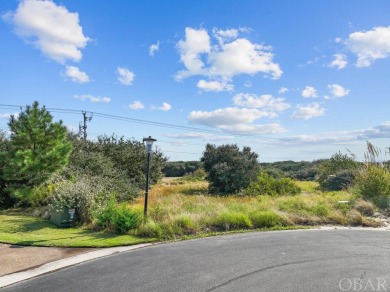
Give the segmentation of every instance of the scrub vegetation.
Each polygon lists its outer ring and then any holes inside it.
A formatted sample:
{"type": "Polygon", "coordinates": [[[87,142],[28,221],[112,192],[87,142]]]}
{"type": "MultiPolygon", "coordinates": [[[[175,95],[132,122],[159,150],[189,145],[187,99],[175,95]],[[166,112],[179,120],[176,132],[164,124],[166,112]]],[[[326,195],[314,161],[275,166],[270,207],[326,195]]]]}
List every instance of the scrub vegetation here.
{"type": "Polygon", "coordinates": [[[0,241],[21,244],[71,246],[111,246],[144,242],[188,238],[238,231],[302,228],[327,224],[333,225],[378,227],[383,223],[377,218],[379,214],[388,214],[390,199],[390,176],[389,163],[382,159],[380,150],[367,141],[367,151],[364,162],[358,162],[353,154],[336,153],[330,159],[310,162],[296,162],[288,161],[264,164],[258,163],[258,155],[248,147],[240,148],[236,145],[206,145],[201,161],[168,163],[166,158],[158,149],[151,154],[151,186],[148,217],[143,214],[144,199],[142,190],[145,184],[146,151],[142,142],[115,136],[99,136],[95,142],[83,139],[77,134],[67,133],[61,122],[54,122],[50,113],[36,102],[20,114],[19,119],[11,118],[9,124],[11,135],[0,130],[0,204],[1,214],[0,241]],[[59,211],[74,207],[78,219],[70,229],[59,229],[48,221],[51,210],[59,211]],[[183,177],[161,181],[164,172],[174,175],[183,177]],[[72,244],[66,237],[75,239],[72,244]]]}

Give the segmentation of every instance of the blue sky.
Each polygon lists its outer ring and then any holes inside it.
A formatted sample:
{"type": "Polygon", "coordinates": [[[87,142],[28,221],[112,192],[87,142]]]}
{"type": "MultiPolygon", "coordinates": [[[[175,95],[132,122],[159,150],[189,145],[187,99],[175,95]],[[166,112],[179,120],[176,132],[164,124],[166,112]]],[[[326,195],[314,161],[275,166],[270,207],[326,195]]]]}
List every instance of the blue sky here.
{"type": "Polygon", "coordinates": [[[77,130],[83,110],[94,116],[87,129],[90,140],[101,134],[116,134],[139,140],[150,135],[158,140],[155,144],[172,160],[199,160],[206,143],[221,144],[232,143],[249,146],[260,155],[260,161],[309,160],[329,157],[336,152],[350,150],[362,159],[367,139],[384,151],[390,144],[390,86],[389,82],[390,56],[390,1],[221,1],[144,1],[8,0],[0,2],[0,104],[0,128],[7,129],[8,115],[17,113],[19,109],[3,105],[26,106],[36,100],[50,109],[57,120],[61,118],[70,129],[77,130]],[[98,113],[122,117],[123,118],[104,117],[98,113]],[[71,109],[77,111],[65,112],[58,109],[71,109]],[[138,124],[129,118],[144,121],[138,124]]]}

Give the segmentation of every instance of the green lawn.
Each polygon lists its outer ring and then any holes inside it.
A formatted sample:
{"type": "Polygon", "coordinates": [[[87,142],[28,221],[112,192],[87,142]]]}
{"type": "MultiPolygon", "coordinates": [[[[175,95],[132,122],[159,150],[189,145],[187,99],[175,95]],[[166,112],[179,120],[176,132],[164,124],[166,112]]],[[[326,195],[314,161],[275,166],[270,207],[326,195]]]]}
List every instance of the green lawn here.
{"type": "Polygon", "coordinates": [[[19,212],[10,212],[4,211],[0,213],[0,242],[4,243],[20,245],[46,246],[69,247],[110,247],[126,245],[131,245],[156,241],[156,239],[141,238],[130,235],[121,235],[103,232],[99,232],[80,228],[59,228],[55,225],[45,220],[27,215],[19,212]]]}

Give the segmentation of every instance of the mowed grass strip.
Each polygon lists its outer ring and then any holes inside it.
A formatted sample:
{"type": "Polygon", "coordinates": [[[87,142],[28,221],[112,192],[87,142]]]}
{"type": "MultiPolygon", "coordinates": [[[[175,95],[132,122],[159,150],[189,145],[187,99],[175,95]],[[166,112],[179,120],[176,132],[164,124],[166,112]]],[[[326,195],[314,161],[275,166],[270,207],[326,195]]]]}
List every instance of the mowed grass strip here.
{"type": "Polygon", "coordinates": [[[155,241],[157,239],[141,238],[130,235],[120,235],[111,233],[94,231],[76,227],[72,228],[60,228],[46,220],[22,214],[19,212],[10,212],[4,211],[0,213],[0,242],[5,243],[19,245],[45,246],[68,247],[110,247],[127,245],[131,245],[155,241]]]}

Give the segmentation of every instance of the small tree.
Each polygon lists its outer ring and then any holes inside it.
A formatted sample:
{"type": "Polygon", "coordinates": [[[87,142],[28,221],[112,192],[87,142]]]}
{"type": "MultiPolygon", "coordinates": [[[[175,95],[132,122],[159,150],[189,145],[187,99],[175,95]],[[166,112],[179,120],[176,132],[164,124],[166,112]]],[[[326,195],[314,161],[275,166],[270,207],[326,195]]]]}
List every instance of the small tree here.
{"type": "Polygon", "coordinates": [[[10,141],[10,149],[5,153],[1,157],[3,164],[3,177],[9,184],[12,189],[31,189],[40,184],[45,182],[52,174],[61,169],[67,164],[72,147],[71,143],[66,140],[67,131],[65,126],[63,126],[62,121],[57,122],[53,122],[53,118],[44,106],[39,109],[39,104],[36,100],[32,106],[27,106],[25,110],[21,112],[18,117],[12,115],[8,124],[11,132],[10,141]]]}
{"type": "Polygon", "coordinates": [[[250,147],[244,147],[241,152],[237,145],[224,145],[218,146],[207,144],[206,149],[201,160],[204,164],[204,168],[207,173],[207,179],[209,182],[209,192],[213,194],[232,194],[237,193],[248,187],[251,182],[256,179],[259,170],[258,155],[251,151],[250,147]]]}
{"type": "Polygon", "coordinates": [[[319,184],[322,189],[332,191],[337,190],[341,190],[349,186],[353,183],[359,164],[356,160],[354,155],[342,154],[340,151],[332,156],[329,160],[323,162],[320,168],[320,172],[318,179],[319,184]]]}

